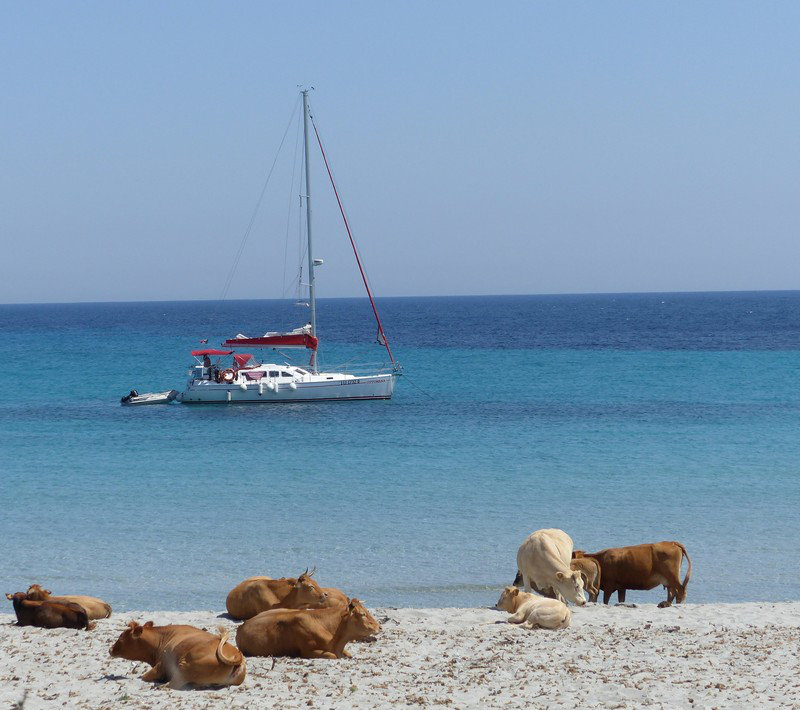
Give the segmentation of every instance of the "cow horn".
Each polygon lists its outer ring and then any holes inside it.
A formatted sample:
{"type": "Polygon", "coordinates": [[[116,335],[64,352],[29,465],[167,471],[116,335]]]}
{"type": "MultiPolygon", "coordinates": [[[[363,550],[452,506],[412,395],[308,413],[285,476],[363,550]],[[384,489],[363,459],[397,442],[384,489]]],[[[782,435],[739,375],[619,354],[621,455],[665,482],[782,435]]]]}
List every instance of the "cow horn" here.
{"type": "Polygon", "coordinates": [[[309,574],[308,572],[308,576],[310,577],[314,574],[316,570],[316,565],[309,574]]]}

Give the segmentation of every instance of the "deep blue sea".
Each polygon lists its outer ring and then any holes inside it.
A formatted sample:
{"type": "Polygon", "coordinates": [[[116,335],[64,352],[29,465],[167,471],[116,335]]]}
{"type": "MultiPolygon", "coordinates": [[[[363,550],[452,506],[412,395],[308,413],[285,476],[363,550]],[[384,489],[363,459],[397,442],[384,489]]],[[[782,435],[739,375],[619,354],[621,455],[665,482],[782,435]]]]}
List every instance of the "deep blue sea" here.
{"type": "MultiPolygon", "coordinates": [[[[378,606],[488,605],[514,576],[516,547],[531,530],[563,527],[584,550],[674,538],[686,544],[694,564],[688,602],[800,599],[796,551],[800,542],[800,292],[753,293],[403,298],[380,300],[387,335],[405,371],[392,401],[285,405],[119,407],[119,398],[134,387],[141,391],[183,388],[190,352],[205,337],[213,344],[239,332],[254,334],[302,325],[306,312],[279,301],[0,305],[0,540],[0,592],[14,592],[38,581],[58,593],[87,593],[103,597],[117,609],[224,609],[225,595],[236,583],[251,575],[289,576],[316,565],[318,579],[378,606]]],[[[366,301],[361,298],[319,301],[322,365],[384,361],[366,301]]],[[[664,597],[661,591],[628,593],[628,601],[655,602],[664,597]]]]}

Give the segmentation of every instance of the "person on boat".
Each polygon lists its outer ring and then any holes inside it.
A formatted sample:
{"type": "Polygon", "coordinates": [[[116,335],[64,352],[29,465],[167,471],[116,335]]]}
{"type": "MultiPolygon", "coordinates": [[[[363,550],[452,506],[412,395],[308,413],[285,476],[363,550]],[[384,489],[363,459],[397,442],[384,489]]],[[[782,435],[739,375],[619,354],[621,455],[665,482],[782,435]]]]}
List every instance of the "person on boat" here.
{"type": "Polygon", "coordinates": [[[203,366],[205,369],[209,380],[213,378],[212,369],[212,364],[210,358],[208,354],[203,354],[203,366]]]}

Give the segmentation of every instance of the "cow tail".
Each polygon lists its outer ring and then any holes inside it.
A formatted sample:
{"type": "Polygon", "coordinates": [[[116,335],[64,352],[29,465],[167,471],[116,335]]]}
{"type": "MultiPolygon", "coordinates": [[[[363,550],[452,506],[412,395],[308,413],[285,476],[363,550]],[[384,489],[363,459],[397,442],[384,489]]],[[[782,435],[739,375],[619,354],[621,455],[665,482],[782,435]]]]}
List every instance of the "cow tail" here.
{"type": "Polygon", "coordinates": [[[686,575],[682,583],[684,590],[690,579],[692,570],[692,564],[691,559],[684,545],[679,542],[674,542],[682,551],[683,557],[684,555],[688,563],[688,567],[686,575]]]}
{"type": "Polygon", "coordinates": [[[223,627],[219,627],[220,640],[216,650],[216,659],[222,664],[232,666],[237,666],[242,662],[243,657],[240,651],[236,650],[236,655],[232,658],[227,658],[224,654],[224,646],[229,637],[229,631],[223,627]]]}

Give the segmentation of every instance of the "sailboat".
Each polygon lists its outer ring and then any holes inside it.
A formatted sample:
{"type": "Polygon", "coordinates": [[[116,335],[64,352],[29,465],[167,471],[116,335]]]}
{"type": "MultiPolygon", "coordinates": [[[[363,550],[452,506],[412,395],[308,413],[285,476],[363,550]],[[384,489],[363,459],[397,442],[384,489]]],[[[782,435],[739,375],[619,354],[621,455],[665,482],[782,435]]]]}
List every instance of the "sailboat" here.
{"type": "Polygon", "coordinates": [[[386,400],[392,397],[396,379],[402,371],[393,356],[346,217],[321,140],[308,107],[308,90],[302,90],[307,248],[308,302],[311,317],[307,324],[288,332],[266,332],[263,336],[251,337],[241,334],[223,341],[222,348],[205,348],[191,351],[195,358],[185,390],[180,394],[180,401],[186,404],[217,403],[290,403],[358,400],[386,400]],[[317,365],[318,345],[316,310],[315,267],[322,265],[322,260],[313,257],[309,155],[309,122],[311,122],[373,312],[378,328],[378,342],[385,347],[391,365],[384,370],[365,375],[319,371],[317,365]],[[265,349],[281,350],[293,348],[310,350],[310,362],[307,367],[258,361],[252,353],[242,350],[265,349]],[[231,357],[230,365],[224,364],[221,358],[231,357]]]}

